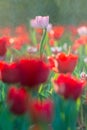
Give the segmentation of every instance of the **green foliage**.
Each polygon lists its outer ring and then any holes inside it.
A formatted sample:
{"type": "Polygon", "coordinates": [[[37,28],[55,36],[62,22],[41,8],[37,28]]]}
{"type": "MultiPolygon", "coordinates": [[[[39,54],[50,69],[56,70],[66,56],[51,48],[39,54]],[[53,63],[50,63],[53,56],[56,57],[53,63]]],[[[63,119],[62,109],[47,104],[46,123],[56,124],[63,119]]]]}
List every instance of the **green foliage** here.
{"type": "Polygon", "coordinates": [[[57,94],[54,93],[53,99],[54,101],[54,107],[55,107],[53,123],[52,123],[54,130],[60,129],[63,130],[76,130],[76,124],[79,110],[80,106],[80,102],[79,98],[75,103],[75,101],[70,99],[66,100],[62,97],[57,95],[57,94]]]}

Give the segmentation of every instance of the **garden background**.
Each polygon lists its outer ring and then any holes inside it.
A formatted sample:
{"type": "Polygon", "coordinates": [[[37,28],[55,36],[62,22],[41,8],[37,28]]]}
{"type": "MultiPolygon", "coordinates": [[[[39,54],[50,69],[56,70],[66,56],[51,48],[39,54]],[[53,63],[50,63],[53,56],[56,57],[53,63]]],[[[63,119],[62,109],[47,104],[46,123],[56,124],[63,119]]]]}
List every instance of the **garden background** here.
{"type": "Polygon", "coordinates": [[[87,0],[0,0],[0,56],[0,105],[0,130],[37,130],[48,130],[48,128],[54,130],[87,130],[87,87],[82,87],[87,85],[87,9],[87,0]],[[38,114],[39,110],[33,107],[35,100],[38,107],[39,104],[42,112],[38,114]],[[33,86],[39,86],[38,90],[31,87],[33,86]],[[45,62],[47,62],[47,67],[46,72],[45,70],[45,62]],[[23,89],[24,91],[23,98],[21,95],[23,89]],[[67,75],[68,72],[72,73],[72,75],[67,75]],[[59,83],[55,80],[58,75],[58,81],[59,83]],[[66,76],[62,75],[62,73],[66,73],[66,76]],[[54,27],[51,28],[51,22],[54,27]],[[44,71],[45,73],[48,76],[44,76],[44,71]],[[47,114],[51,115],[45,117],[44,115],[49,115],[47,114]],[[45,121],[46,117],[50,119],[46,120],[45,121]],[[76,78],[79,78],[79,83],[78,81],[76,78]],[[51,99],[46,101],[47,98],[51,99]],[[21,26],[25,24],[27,26],[21,26]],[[67,26],[61,26],[65,24],[67,26]],[[69,80],[71,82],[65,82],[69,80]],[[83,91],[82,95],[81,95],[82,89],[83,91]],[[36,115],[32,114],[36,112],[36,115]],[[13,96],[8,96],[11,94],[13,96]],[[81,96],[81,100],[79,97],[81,96]],[[44,78],[46,77],[46,80],[44,78]]]}
{"type": "Polygon", "coordinates": [[[50,17],[50,19],[53,24],[57,23],[58,24],[75,24],[84,23],[82,22],[87,21],[87,1],[85,0],[0,0],[0,26],[15,26],[21,24],[28,24],[29,19],[30,19],[36,16],[37,15],[49,15],[50,17]]]}

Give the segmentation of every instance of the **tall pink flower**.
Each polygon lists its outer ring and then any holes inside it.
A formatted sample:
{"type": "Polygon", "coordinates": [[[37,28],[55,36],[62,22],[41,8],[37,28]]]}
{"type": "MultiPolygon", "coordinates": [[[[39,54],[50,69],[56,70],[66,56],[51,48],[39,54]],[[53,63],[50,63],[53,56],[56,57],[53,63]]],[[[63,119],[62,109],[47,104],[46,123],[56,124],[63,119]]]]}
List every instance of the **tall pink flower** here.
{"type": "Polygon", "coordinates": [[[49,16],[36,16],[34,20],[33,18],[30,22],[30,25],[34,28],[46,28],[49,32],[49,27],[51,30],[51,24],[49,24],[49,16]]]}

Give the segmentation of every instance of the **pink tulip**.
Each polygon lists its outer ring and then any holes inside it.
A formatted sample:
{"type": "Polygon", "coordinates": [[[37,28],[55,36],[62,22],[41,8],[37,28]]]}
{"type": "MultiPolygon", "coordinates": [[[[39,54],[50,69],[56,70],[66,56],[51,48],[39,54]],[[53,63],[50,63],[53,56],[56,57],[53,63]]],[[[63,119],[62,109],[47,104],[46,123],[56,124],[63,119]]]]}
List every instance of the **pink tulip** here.
{"type": "Polygon", "coordinates": [[[53,25],[49,24],[49,16],[36,16],[34,20],[33,18],[30,22],[30,25],[34,28],[45,28],[49,31],[51,28],[52,26],[53,25]]]}

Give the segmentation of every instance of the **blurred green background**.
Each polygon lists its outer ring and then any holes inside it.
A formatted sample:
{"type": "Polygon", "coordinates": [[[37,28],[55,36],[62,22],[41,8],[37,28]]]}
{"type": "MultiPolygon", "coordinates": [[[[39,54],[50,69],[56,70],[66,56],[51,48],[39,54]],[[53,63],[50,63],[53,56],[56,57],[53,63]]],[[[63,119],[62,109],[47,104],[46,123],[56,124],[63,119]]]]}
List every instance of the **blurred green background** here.
{"type": "Polygon", "coordinates": [[[26,24],[28,25],[30,19],[37,15],[49,15],[50,17],[50,22],[52,22],[54,24],[58,23],[59,24],[77,24],[82,22],[87,21],[87,0],[0,0],[0,26],[16,26],[20,24],[26,24]]]}

